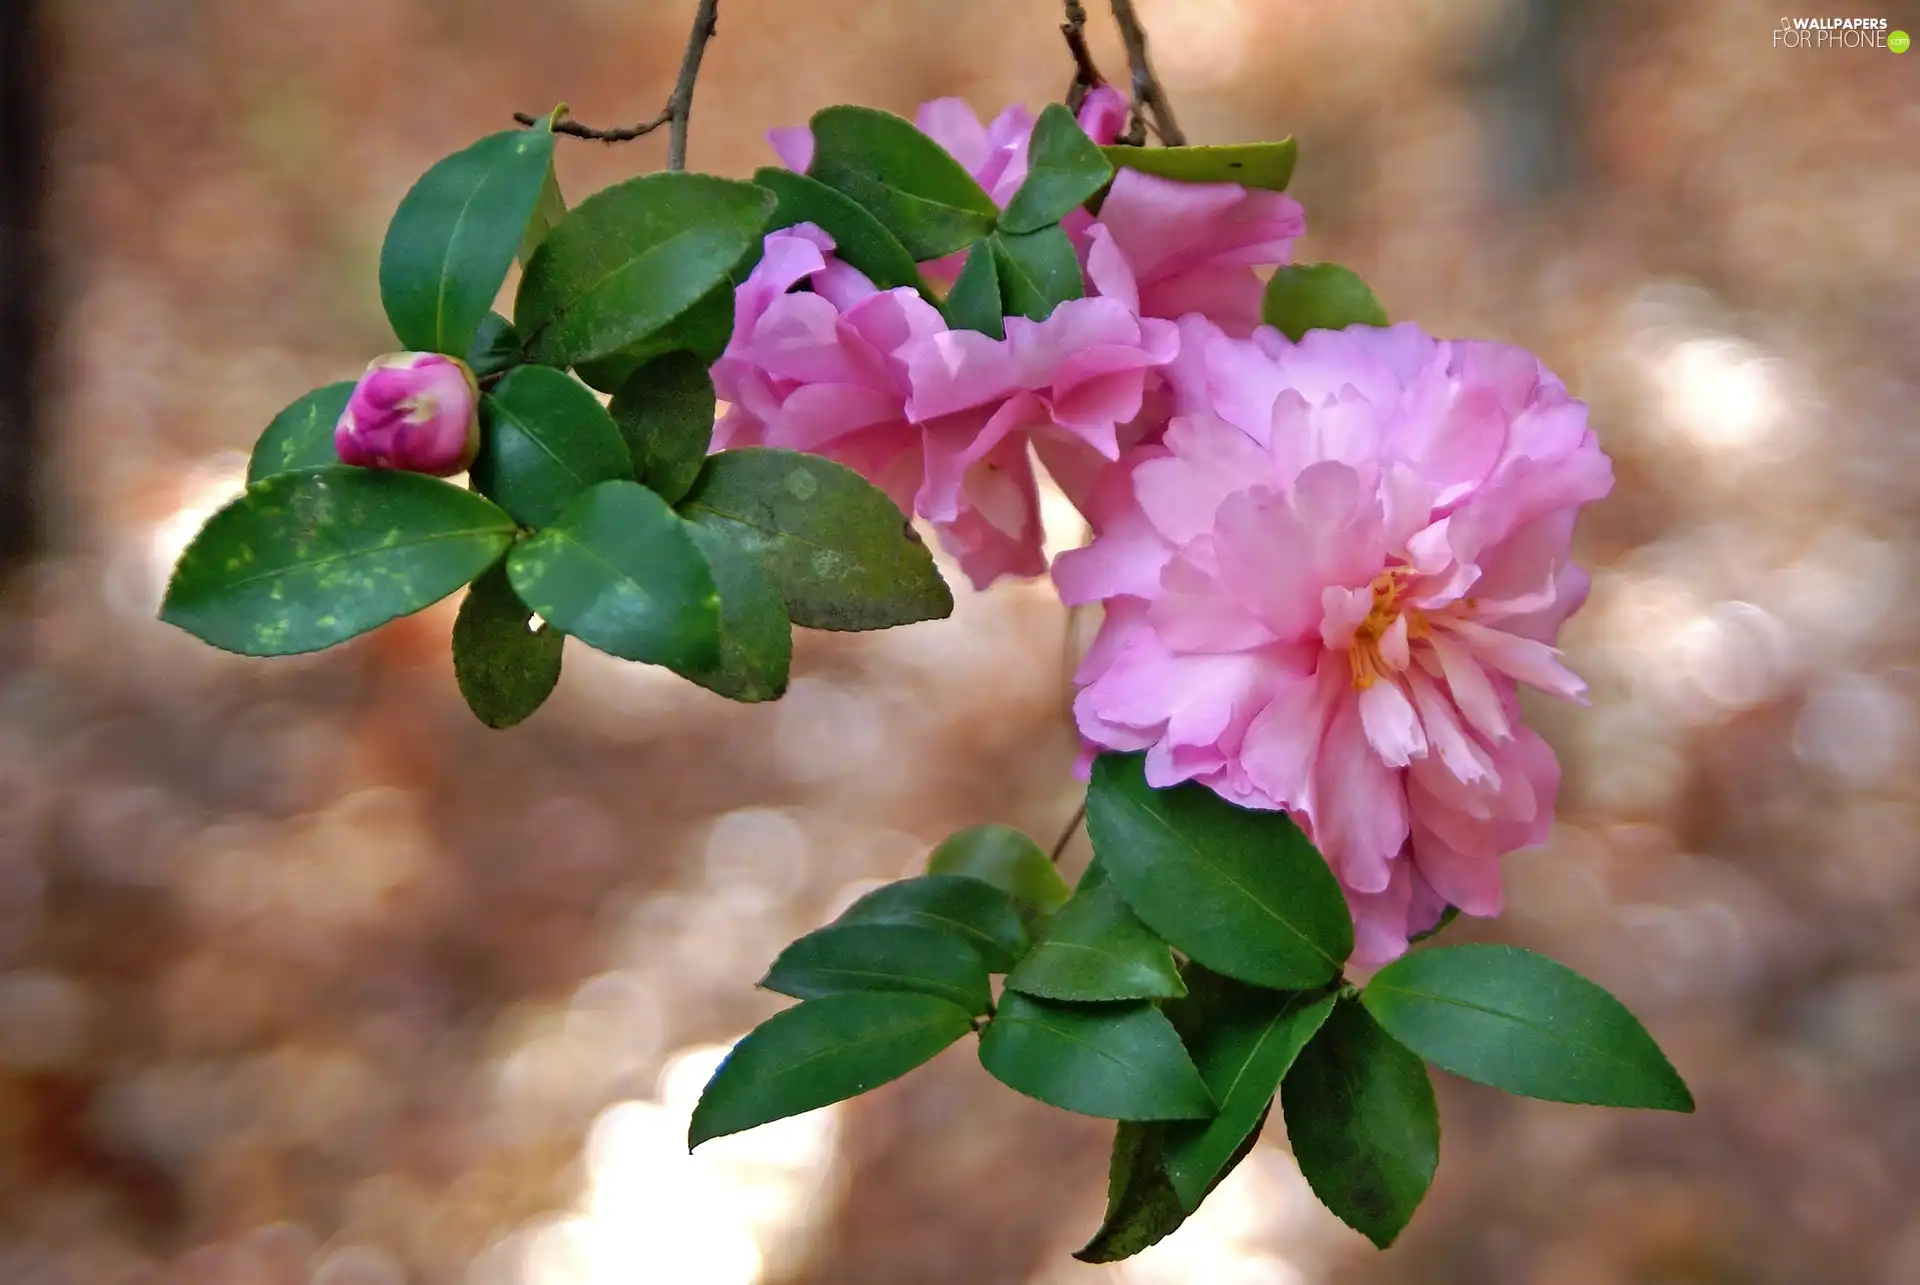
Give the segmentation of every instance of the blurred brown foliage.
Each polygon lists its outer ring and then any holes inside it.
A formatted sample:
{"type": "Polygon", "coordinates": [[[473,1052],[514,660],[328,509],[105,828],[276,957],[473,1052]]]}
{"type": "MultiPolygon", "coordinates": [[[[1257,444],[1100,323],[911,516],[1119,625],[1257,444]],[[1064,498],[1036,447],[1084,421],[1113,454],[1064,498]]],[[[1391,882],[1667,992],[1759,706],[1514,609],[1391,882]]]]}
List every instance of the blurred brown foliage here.
{"type": "MultiPolygon", "coordinates": [[[[560,99],[595,125],[647,118],[666,96],[692,5],[658,0],[90,0],[53,5],[52,251],[58,271],[50,478],[60,546],[0,597],[0,1272],[9,1284],[517,1282],[1064,1282],[1911,1285],[1920,1261],[1920,779],[1915,773],[1916,353],[1920,353],[1920,54],[1771,48],[1777,13],[1733,0],[1573,6],[1521,0],[1140,0],[1181,123],[1200,141],[1297,135],[1309,258],[1347,262],[1402,316],[1440,333],[1525,343],[1589,400],[1621,481],[1582,531],[1598,587],[1568,641],[1594,707],[1535,710],[1568,768],[1556,842],[1512,860],[1507,918],[1462,929],[1538,946],[1601,979],[1643,1015],[1696,1088],[1698,1116],[1657,1118],[1517,1101],[1447,1080],[1441,1176],[1405,1241],[1378,1255],[1312,1207],[1275,1131],[1204,1217],[1126,1270],[1083,1268],[1065,1257],[1098,1216],[1106,1131],[1001,1091],[962,1052],[843,1111],[697,1165],[667,1135],[705,1056],[774,1007],[750,986],[774,951],[872,880],[905,873],[948,828],[997,818],[1049,837],[1073,807],[1061,612],[1043,583],[964,598],[954,620],[865,638],[803,637],[788,698],[746,709],[576,648],[553,704],[516,732],[487,733],[462,708],[445,659],[446,607],[321,657],[258,663],[222,656],[150,620],[172,553],[235,484],[236,458],[280,404],[391,346],[372,282],[385,217],[427,163],[560,99]]],[[[741,176],[767,160],[760,133],[845,99],[896,109],[957,93],[985,112],[1062,93],[1071,72],[1049,4],[726,0],[693,115],[693,166],[741,176]]],[[[575,196],[661,161],[657,138],[614,149],[563,140],[560,178],[575,196]]],[[[1094,23],[1094,53],[1111,72],[1124,65],[1110,26],[1094,23]]]]}

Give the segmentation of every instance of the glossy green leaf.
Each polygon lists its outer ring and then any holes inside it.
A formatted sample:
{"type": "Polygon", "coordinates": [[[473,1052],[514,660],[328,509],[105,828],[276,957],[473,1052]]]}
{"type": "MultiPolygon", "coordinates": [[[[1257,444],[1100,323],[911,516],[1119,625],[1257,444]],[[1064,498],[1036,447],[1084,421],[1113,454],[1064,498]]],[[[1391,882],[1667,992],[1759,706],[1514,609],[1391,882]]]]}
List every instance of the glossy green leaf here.
{"type": "Polygon", "coordinates": [[[553,228],[527,267],[517,296],[514,321],[532,361],[566,367],[626,352],[661,331],[730,280],[731,267],[757,244],[775,202],[772,194],[751,184],[680,171],[646,175],[605,189],[586,199],[553,228]]]}
{"type": "Polygon", "coordinates": [[[991,238],[1002,298],[1007,315],[1022,315],[1033,321],[1044,321],[1060,303],[1083,297],[1084,285],[1080,264],[1067,233],[1056,224],[1022,236],[999,232],[991,238]]]}
{"type": "Polygon", "coordinates": [[[1021,904],[1043,914],[1051,914],[1069,898],[1069,890],[1054,864],[1027,834],[1003,825],[987,824],[958,831],[940,843],[929,856],[927,872],[933,875],[960,875],[975,878],[1001,889],[1021,904]]]}
{"type": "Polygon", "coordinates": [[[1093,1005],[1065,1004],[1007,991],[981,1037],[980,1059],[989,1072],[1011,1088],[1049,1104],[1081,1114],[1121,1120],[1165,1120],[1205,1118],[1215,1110],[1205,1086],[1170,1022],[1150,1002],[1093,1005]]]}
{"type": "Polygon", "coordinates": [[[1186,993],[1169,946],[1136,918],[1111,882],[1103,881],[1075,893],[1048,923],[1043,934],[1006,981],[1007,988],[1043,998],[1072,1001],[1104,1001],[1177,997],[1186,993]]]}
{"type": "Polygon", "coordinates": [[[544,625],[534,630],[532,615],[513,592],[502,562],[475,581],[463,602],[452,630],[452,658],[456,681],[471,710],[486,725],[499,730],[518,724],[538,709],[555,688],[561,673],[564,636],[556,629],[544,625]]]}
{"type": "Polygon", "coordinates": [[[787,690],[791,661],[791,626],[784,604],[756,555],[740,546],[727,531],[685,523],[684,527],[706,560],[720,597],[719,661],[710,668],[679,668],[682,676],[728,699],[748,703],[778,699],[787,690]]]}
{"type": "Polygon", "coordinates": [[[939,996],[977,1015],[991,1008],[989,973],[979,953],[958,934],[909,923],[841,923],[827,926],[795,941],[776,959],[760,986],[801,1000],[850,991],[906,990],[939,996]]]}
{"type": "Polygon", "coordinates": [[[588,388],[562,371],[536,364],[515,367],[482,399],[483,437],[481,450],[469,472],[474,488],[501,506],[523,526],[537,528],[549,525],[572,500],[600,482],[632,479],[631,463],[626,445],[606,409],[588,388]]]}
{"type": "Polygon", "coordinates": [[[817,456],[783,450],[748,448],[712,455],[680,508],[690,522],[724,528],[743,547],[757,554],[781,594],[794,624],[826,630],[869,630],[945,617],[951,613],[954,599],[909,520],[882,491],[846,467],[817,456]]]}
{"type": "Polygon", "coordinates": [[[973,878],[954,875],[932,875],[898,881],[865,894],[840,916],[836,923],[907,923],[956,934],[975,948],[992,972],[1005,972],[1015,966],[1028,947],[1028,932],[1012,899],[1004,891],[973,878]]]}
{"type": "Polygon", "coordinates": [[[545,129],[505,131],[485,138],[432,166],[402,200],[387,230],[379,265],[380,297],[403,348],[464,357],[494,300],[523,239],[550,170],[555,137],[545,129]]]}
{"type": "Polygon", "coordinates": [[[1101,149],[1112,165],[1187,183],[1235,183],[1245,187],[1278,191],[1285,189],[1292,175],[1297,155],[1297,144],[1290,138],[1274,142],[1214,146],[1162,147],[1107,146],[1101,149]]]}
{"type": "Polygon", "coordinates": [[[429,606],[468,583],[501,558],[516,534],[513,520],[489,501],[448,483],[416,473],[362,469],[338,465],[267,476],[209,519],[182,555],[169,585],[159,617],[221,649],[248,655],[288,655],[317,651],[429,606]]]}
{"type": "Polygon", "coordinates": [[[507,565],[512,586],[522,601],[552,625],[611,656],[681,669],[703,669],[719,663],[719,600],[714,578],[684,525],[657,495],[630,481],[603,482],[573,499],[550,526],[514,547],[507,565]]]}
{"type": "Polygon", "coordinates": [[[1004,312],[996,258],[991,238],[975,242],[942,305],[951,327],[977,331],[995,339],[1005,339],[1004,312]]]}
{"type": "Polygon", "coordinates": [[[1186,1040],[1194,1060],[1219,1110],[1211,1121],[1169,1125],[1164,1152],[1165,1169],[1186,1210],[1194,1210],[1256,1133],[1282,1081],[1305,1045],[1323,1024],[1334,1007],[1335,996],[1322,992],[1279,992],[1236,984],[1229,1000],[1214,1007],[1195,1034],[1186,1040]]]}
{"type": "Polygon", "coordinates": [[[519,364],[521,359],[519,338],[511,323],[498,313],[489,311],[482,320],[464,359],[477,378],[483,379],[506,371],[519,364]]]}
{"type": "Polygon", "coordinates": [[[1056,223],[1099,192],[1112,178],[1113,165],[1081,128],[1072,112],[1058,103],[1048,105],[1038,118],[1030,140],[1027,177],[1009,202],[998,224],[1007,233],[1030,233],[1056,223]]]}
{"type": "Polygon", "coordinates": [[[517,258],[523,270],[551,230],[566,215],[566,204],[557,179],[557,175],[550,159],[545,178],[517,252],[517,258]]]}
{"type": "Polygon", "coordinates": [[[1340,330],[1355,324],[1384,328],[1388,323],[1387,315],[1369,287],[1355,273],[1334,263],[1288,265],[1277,269],[1265,288],[1261,319],[1297,342],[1308,330],[1340,330]]]}
{"type": "Polygon", "coordinates": [[[1692,1112],[1695,1104],[1685,1084],[1639,1020],[1611,994],[1574,971],[1542,955],[1517,947],[1487,944],[1468,944],[1415,951],[1386,966],[1369,981],[1361,1001],[1388,1034],[1428,1061],[1455,1074],[1517,1094],[1563,1102],[1692,1112]]]}
{"type": "Polygon", "coordinates": [[[804,222],[814,224],[834,239],[836,257],[865,274],[880,290],[907,287],[925,291],[915,260],[901,243],[864,205],[817,179],[785,169],[770,167],[756,171],[752,181],[774,193],[779,202],[768,226],[770,231],[804,222]]]}
{"type": "Polygon", "coordinates": [[[811,122],[815,150],[807,175],[840,191],[871,212],[894,235],[917,262],[938,258],[971,244],[991,230],[1000,211],[958,160],[903,118],[871,108],[838,105],[816,113],[811,122]]]}
{"type": "Polygon", "coordinates": [[[1387,1035],[1356,1000],[1341,1000],[1293,1064],[1280,1093],[1289,1137],[1296,1161],[1317,1197],[1337,1216],[1383,1248],[1392,1243],[1407,1224],[1430,1185],[1438,1161],[1439,1121],[1431,1084],[1422,1061],[1387,1035]]]}
{"type": "Polygon", "coordinates": [[[709,367],[723,353],[731,337],[735,295],[732,281],[721,282],[674,320],[636,344],[610,356],[576,364],[575,373],[593,389],[616,395],[641,367],[669,353],[692,353],[709,367]]]}
{"type": "Polygon", "coordinates": [[[312,390],[279,412],[262,433],[251,452],[246,477],[250,484],[276,474],[297,471],[340,463],[334,442],[334,429],[347,404],[356,383],[343,381],[312,390]]]}
{"type": "Polygon", "coordinates": [[[714,431],[716,398],[707,363],[693,353],[673,351],[642,365],[614,395],[609,411],[626,443],[635,477],[670,503],[677,503],[689,490],[704,464],[714,431]]]}
{"type": "Polygon", "coordinates": [[[1089,791],[1088,828],[1100,864],[1136,914],[1165,940],[1208,968],[1243,981],[1279,989],[1308,989],[1331,980],[1352,950],[1353,928],[1344,897],[1324,860],[1284,813],[1238,809],[1201,785],[1190,783],[1159,791],[1146,785],[1143,756],[1104,754],[1095,762],[1089,791]]]}
{"type": "Polygon", "coordinates": [[[915,992],[848,992],[808,1000],[767,1020],[737,1043],[704,1090],[692,1116],[688,1138],[690,1149],[708,1140],[809,1111],[867,1092],[925,1063],[972,1029],[972,1015],[964,1008],[935,996],[915,992]]]}

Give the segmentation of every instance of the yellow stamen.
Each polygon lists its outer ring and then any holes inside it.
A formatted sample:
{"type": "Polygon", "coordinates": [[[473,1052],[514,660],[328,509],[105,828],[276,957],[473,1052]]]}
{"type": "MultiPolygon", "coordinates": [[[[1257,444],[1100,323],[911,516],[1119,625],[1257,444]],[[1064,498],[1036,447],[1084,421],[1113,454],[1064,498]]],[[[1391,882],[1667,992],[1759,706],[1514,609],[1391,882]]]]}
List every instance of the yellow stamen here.
{"type": "Polygon", "coordinates": [[[1356,629],[1354,639],[1349,648],[1350,677],[1353,689],[1364,690],[1372,686],[1385,667],[1379,652],[1379,642],[1403,613],[1407,619],[1407,632],[1410,639],[1426,637],[1427,629],[1423,619],[1415,612],[1401,613],[1399,600],[1414,572],[1410,566],[1398,565],[1387,568],[1371,583],[1372,601],[1368,614],[1356,629]]]}

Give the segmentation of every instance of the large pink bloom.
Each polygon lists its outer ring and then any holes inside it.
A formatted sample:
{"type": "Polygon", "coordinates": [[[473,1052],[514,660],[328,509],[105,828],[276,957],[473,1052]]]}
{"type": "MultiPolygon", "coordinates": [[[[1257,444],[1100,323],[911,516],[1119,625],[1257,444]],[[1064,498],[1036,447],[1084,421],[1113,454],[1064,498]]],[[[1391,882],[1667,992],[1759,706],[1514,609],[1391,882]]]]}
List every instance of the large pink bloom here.
{"type": "Polygon", "coordinates": [[[1478,916],[1501,909],[1500,857],[1546,838],[1559,776],[1550,748],[1518,720],[1517,683],[1580,700],[1585,689],[1551,646],[1561,623],[1585,599],[1589,579],[1568,560],[1575,510],[1611,489],[1611,465],[1586,425],[1586,408],[1530,355],[1501,345],[1436,341],[1412,325],[1311,332],[1296,346],[1267,328],[1241,340],[1190,319],[1170,378],[1179,410],[1160,444],[1140,448],[1104,477],[1091,505],[1099,534],[1090,546],[1058,558],[1053,574],[1067,603],[1104,602],[1107,620],[1078,677],[1077,720],[1091,750],[1146,751],[1148,778],[1156,787],[1196,779],[1241,806],[1288,809],[1312,835],[1341,881],[1357,920],[1356,961],[1366,967],[1396,956],[1449,903],[1478,916]]]}

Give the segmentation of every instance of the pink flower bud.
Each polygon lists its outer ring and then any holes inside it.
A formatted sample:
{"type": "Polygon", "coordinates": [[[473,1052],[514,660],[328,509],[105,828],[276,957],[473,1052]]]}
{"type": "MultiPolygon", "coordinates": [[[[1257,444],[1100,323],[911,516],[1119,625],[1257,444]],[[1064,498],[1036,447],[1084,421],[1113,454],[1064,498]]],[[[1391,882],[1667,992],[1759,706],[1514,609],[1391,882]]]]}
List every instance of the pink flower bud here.
{"type": "Polygon", "coordinates": [[[479,449],[478,386],[472,371],[461,360],[438,354],[409,352],[386,355],[371,362],[335,427],[335,447],[342,462],[360,467],[408,470],[441,477],[459,473],[470,466],[479,449]]]}

